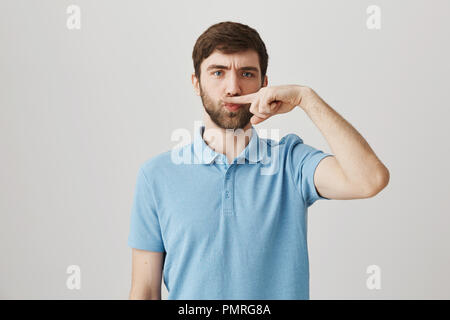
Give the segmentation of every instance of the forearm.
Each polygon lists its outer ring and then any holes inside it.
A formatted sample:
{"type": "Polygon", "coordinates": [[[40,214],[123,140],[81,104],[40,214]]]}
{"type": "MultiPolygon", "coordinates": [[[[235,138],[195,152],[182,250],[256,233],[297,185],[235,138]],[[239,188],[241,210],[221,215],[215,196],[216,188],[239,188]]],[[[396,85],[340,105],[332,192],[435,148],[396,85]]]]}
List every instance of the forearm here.
{"type": "Polygon", "coordinates": [[[299,107],[302,108],[324,136],[342,169],[348,181],[364,186],[371,189],[382,189],[388,183],[389,177],[389,171],[378,158],[367,142],[352,125],[348,122],[333,109],[311,89],[303,86],[302,99],[299,107]]]}

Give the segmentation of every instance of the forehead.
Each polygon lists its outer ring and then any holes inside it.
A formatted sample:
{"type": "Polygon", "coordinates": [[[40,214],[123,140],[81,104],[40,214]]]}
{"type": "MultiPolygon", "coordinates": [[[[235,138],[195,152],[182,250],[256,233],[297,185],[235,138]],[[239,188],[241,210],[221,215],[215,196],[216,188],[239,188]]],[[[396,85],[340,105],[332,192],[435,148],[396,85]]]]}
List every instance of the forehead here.
{"type": "Polygon", "coordinates": [[[205,69],[209,66],[215,64],[228,66],[237,68],[253,66],[259,69],[259,56],[255,50],[248,50],[240,52],[233,53],[227,54],[221,52],[216,49],[211,55],[202,62],[202,69],[205,69]]]}

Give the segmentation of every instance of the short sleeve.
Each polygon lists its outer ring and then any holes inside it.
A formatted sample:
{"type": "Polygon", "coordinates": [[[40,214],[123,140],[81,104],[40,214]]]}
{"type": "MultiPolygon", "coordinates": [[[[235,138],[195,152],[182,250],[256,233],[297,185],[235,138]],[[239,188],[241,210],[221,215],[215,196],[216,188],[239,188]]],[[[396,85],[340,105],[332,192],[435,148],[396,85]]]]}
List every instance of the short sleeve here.
{"type": "Polygon", "coordinates": [[[139,170],[135,187],[133,203],[131,213],[130,229],[128,239],[128,246],[138,249],[150,251],[164,252],[165,250],[162,238],[158,215],[152,190],[150,189],[146,175],[145,176],[142,166],[139,170]]]}
{"type": "Polygon", "coordinates": [[[293,179],[295,184],[303,198],[304,202],[307,207],[311,206],[316,200],[324,199],[325,200],[330,200],[330,199],[319,195],[314,183],[314,174],[318,165],[322,159],[328,156],[333,156],[333,154],[327,153],[303,143],[303,140],[295,134],[288,134],[289,138],[287,139],[288,157],[287,161],[290,163],[293,179]]]}

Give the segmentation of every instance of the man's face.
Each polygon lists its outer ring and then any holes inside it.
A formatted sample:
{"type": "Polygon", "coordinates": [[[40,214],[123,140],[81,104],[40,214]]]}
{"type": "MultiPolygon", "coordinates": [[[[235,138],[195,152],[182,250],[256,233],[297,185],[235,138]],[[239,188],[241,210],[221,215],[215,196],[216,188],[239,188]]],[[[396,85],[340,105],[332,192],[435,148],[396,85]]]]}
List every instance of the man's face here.
{"type": "MultiPolygon", "coordinates": [[[[261,74],[258,55],[255,50],[251,50],[230,54],[224,54],[216,50],[201,63],[201,81],[197,82],[195,76],[193,76],[193,82],[202,100],[203,106],[213,122],[218,126],[225,129],[233,129],[244,128],[249,122],[253,114],[249,112],[250,103],[244,104],[237,110],[229,110],[225,105],[222,99],[225,97],[239,96],[257,92],[261,87],[261,74]]],[[[267,86],[267,78],[266,76],[263,86],[267,86]]]]}

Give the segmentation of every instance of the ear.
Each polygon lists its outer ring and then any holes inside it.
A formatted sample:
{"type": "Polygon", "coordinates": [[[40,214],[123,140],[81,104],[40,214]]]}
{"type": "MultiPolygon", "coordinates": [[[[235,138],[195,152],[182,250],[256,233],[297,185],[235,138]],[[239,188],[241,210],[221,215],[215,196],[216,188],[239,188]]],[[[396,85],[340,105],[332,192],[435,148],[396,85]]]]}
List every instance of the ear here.
{"type": "Polygon", "coordinates": [[[195,91],[198,96],[200,96],[199,82],[196,76],[195,77],[195,73],[192,73],[191,78],[192,83],[195,91]]]}
{"type": "Polygon", "coordinates": [[[268,83],[268,78],[266,74],[264,78],[264,82],[262,86],[262,87],[266,87],[268,83]]]}

